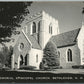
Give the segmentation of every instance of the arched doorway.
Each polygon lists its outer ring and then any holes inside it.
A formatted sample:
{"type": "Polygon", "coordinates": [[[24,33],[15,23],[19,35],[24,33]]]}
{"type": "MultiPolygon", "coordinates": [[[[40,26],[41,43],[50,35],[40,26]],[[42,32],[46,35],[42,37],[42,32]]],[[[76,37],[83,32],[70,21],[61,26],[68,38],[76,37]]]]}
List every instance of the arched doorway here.
{"type": "Polygon", "coordinates": [[[23,56],[21,54],[20,57],[20,65],[21,67],[24,63],[23,60],[23,56]]]}
{"type": "Polygon", "coordinates": [[[24,63],[23,60],[23,56],[21,54],[18,58],[18,61],[17,68],[20,68],[23,64],[24,63]]]}
{"type": "Polygon", "coordinates": [[[25,59],[25,65],[29,65],[29,54],[26,54],[25,59]]]}
{"type": "Polygon", "coordinates": [[[29,54],[25,54],[27,55],[25,57],[21,55],[18,57],[18,66],[16,67],[20,68],[21,66],[25,66],[29,65],[29,54]]]}

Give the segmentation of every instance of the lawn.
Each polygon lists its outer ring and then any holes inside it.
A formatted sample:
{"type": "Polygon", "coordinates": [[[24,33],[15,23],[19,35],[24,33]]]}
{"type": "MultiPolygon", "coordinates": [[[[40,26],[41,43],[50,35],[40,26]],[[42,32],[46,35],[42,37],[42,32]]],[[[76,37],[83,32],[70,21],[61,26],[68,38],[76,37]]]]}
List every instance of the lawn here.
{"type": "Polygon", "coordinates": [[[38,70],[35,71],[31,70],[33,71],[28,70],[24,70],[12,71],[13,70],[9,71],[0,71],[0,83],[3,82],[3,83],[12,82],[20,83],[24,82],[31,83],[38,83],[36,82],[41,83],[50,83],[54,82],[52,83],[59,82],[68,82],[73,83],[74,82],[75,83],[82,82],[80,83],[84,82],[84,69],[55,69],[57,70],[49,71],[36,71],[38,70]]]}

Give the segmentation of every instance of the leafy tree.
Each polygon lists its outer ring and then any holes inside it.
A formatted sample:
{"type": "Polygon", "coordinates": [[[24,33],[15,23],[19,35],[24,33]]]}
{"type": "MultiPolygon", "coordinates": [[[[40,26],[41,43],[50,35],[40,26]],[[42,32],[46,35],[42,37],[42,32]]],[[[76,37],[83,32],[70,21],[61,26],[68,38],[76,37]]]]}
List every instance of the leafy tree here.
{"type": "Polygon", "coordinates": [[[11,57],[13,53],[13,49],[11,45],[9,49],[8,50],[8,46],[7,48],[4,44],[1,45],[3,46],[0,52],[0,63],[2,67],[5,65],[9,67],[10,67],[11,63],[11,57]]]}
{"type": "Polygon", "coordinates": [[[3,66],[5,64],[6,56],[8,49],[2,42],[0,45],[1,46],[0,55],[0,64],[3,66]]]}
{"type": "MultiPolygon", "coordinates": [[[[49,41],[45,47],[44,50],[44,54],[43,58],[42,63],[45,64],[50,68],[51,67],[52,68],[54,66],[59,66],[59,58],[56,46],[52,41],[49,41]]],[[[42,65],[41,64],[41,66],[42,66],[42,65]]]]}
{"type": "MultiPolygon", "coordinates": [[[[0,38],[3,38],[10,37],[13,31],[13,33],[18,33],[18,31],[16,31],[16,27],[20,27],[20,23],[24,20],[24,16],[28,14],[29,14],[28,6],[30,6],[32,2],[0,2],[0,38]]],[[[0,39],[0,43],[1,42],[5,40],[0,39]]],[[[7,41],[9,41],[8,39],[7,41]]]]}
{"type": "Polygon", "coordinates": [[[13,53],[13,47],[11,45],[8,50],[8,54],[6,54],[6,58],[5,65],[11,68],[11,57],[13,53]]]}

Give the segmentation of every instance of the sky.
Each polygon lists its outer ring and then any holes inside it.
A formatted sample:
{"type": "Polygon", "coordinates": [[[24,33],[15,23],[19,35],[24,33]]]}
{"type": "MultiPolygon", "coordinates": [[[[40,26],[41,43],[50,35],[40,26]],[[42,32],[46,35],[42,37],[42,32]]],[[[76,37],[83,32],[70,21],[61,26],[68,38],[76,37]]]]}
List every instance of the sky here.
{"type": "Polygon", "coordinates": [[[59,27],[60,33],[66,32],[74,29],[81,28],[82,24],[82,9],[84,5],[84,3],[82,1],[80,2],[75,1],[77,2],[59,2],[53,1],[55,2],[33,2],[32,4],[29,8],[30,14],[34,14],[38,12],[43,10],[47,13],[51,15],[53,17],[58,20],[59,24],[59,27]]]}
{"type": "MultiPolygon", "coordinates": [[[[32,15],[43,10],[47,13],[53,17],[58,20],[59,24],[59,27],[60,33],[66,32],[72,30],[79,28],[81,28],[82,24],[82,9],[84,5],[84,3],[82,2],[76,2],[78,1],[74,2],[59,2],[53,1],[55,2],[34,2],[31,4],[32,5],[28,7],[29,11],[30,11],[30,15],[32,15]]],[[[12,45],[13,47],[14,43],[12,42],[6,43],[7,47],[8,46],[12,45]]],[[[16,39],[19,37],[16,35],[12,37],[15,39],[16,39]]]]}

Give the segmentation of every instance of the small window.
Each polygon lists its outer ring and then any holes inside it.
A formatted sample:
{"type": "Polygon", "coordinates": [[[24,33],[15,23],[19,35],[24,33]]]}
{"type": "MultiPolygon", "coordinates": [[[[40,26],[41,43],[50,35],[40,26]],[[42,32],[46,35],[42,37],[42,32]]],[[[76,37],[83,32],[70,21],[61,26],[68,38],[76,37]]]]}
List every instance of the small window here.
{"type": "Polygon", "coordinates": [[[49,33],[52,34],[52,24],[50,22],[49,29],[49,33]]]}
{"type": "Polygon", "coordinates": [[[38,63],[38,53],[36,56],[36,63],[38,63]]]}
{"type": "Polygon", "coordinates": [[[33,22],[32,29],[32,33],[36,33],[36,24],[37,23],[33,22]]]}
{"type": "Polygon", "coordinates": [[[72,50],[70,49],[68,49],[67,54],[67,58],[68,62],[72,62],[72,50]]]}
{"type": "Polygon", "coordinates": [[[23,50],[24,46],[23,42],[22,44],[21,42],[18,46],[18,50],[21,51],[23,50]]]}
{"type": "Polygon", "coordinates": [[[20,46],[21,51],[24,47],[24,44],[22,42],[20,45],[20,46]]]}

